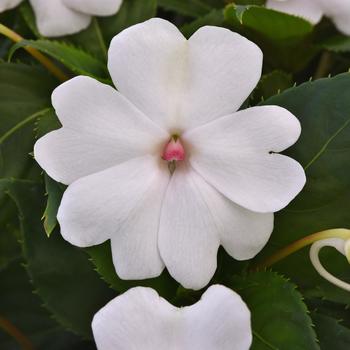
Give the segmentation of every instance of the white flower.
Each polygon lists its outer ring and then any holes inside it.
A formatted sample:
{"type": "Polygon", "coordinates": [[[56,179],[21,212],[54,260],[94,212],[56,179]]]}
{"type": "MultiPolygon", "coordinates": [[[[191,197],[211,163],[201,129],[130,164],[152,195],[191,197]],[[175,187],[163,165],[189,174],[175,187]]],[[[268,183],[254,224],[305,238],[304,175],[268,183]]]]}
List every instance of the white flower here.
{"type": "Polygon", "coordinates": [[[15,7],[23,1],[24,0],[0,0],[0,12],[3,12],[7,10],[11,9],[15,7]]]}
{"type": "Polygon", "coordinates": [[[350,35],[350,0],[268,0],[266,4],[267,7],[283,12],[302,17],[310,21],[311,23],[316,24],[320,21],[323,15],[329,17],[340,31],[347,35],[350,35]]]}
{"type": "MultiPolygon", "coordinates": [[[[91,21],[91,16],[107,16],[115,14],[121,6],[122,0],[29,0],[32,6],[34,11],[39,32],[44,36],[51,37],[61,36],[75,33],[87,28],[91,21]]],[[[0,12],[13,8],[19,4],[22,0],[0,0],[0,12]]]]}
{"type": "Polygon", "coordinates": [[[190,307],[176,308],[170,304],[150,288],[137,287],[130,290],[110,302],[95,315],[92,324],[94,337],[99,350],[192,350],[198,349],[203,350],[248,350],[252,341],[252,336],[249,310],[238,294],[221,285],[213,285],[203,295],[200,301],[190,307]]]}
{"type": "Polygon", "coordinates": [[[301,166],[291,158],[276,153],[288,148],[299,138],[301,124],[289,111],[277,106],[255,107],[236,112],[258,82],[261,74],[262,53],[256,45],[239,35],[223,28],[206,26],[200,29],[187,41],[173,24],[156,18],[128,28],[114,38],[109,51],[109,71],[119,91],[88,77],[77,77],[63,84],[54,91],[52,101],[63,127],[41,138],[35,145],[35,158],[52,178],[69,186],[63,197],[58,214],[63,237],[74,245],[84,247],[100,244],[110,238],[115,269],[120,277],[126,279],[142,279],[158,276],[166,266],[172,276],[186,287],[196,289],[204,287],[210,280],[216,269],[216,256],[220,243],[236,260],[249,259],[256,255],[266,243],[273,229],[273,212],[285,207],[301,190],[305,182],[305,175],[301,166]]]}

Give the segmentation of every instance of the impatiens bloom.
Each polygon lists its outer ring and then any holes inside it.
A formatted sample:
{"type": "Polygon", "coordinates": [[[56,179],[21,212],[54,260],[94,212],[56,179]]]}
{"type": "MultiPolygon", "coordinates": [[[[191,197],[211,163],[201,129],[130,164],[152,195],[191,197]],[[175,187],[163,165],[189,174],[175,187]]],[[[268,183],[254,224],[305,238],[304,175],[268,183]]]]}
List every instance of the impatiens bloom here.
{"type": "Polygon", "coordinates": [[[253,258],[266,243],[273,229],[273,213],[284,207],[299,193],[305,182],[305,175],[302,167],[294,160],[278,153],[295,143],[300,134],[300,123],[289,111],[277,106],[255,107],[236,112],[254,88],[261,75],[262,53],[256,45],[241,36],[226,29],[208,26],[199,29],[188,41],[171,22],[156,18],[128,28],[114,38],[109,51],[109,72],[118,91],[91,78],[79,76],[61,85],[53,92],[52,101],[63,127],[44,136],[35,145],[35,158],[52,178],[69,186],[63,197],[58,214],[63,237],[74,245],[85,247],[99,244],[110,239],[115,268],[120,277],[126,279],[142,279],[158,276],[166,266],[172,276],[186,287],[196,289],[204,287],[210,280],[216,269],[216,256],[221,243],[230,255],[239,260],[253,258]]]}
{"type": "MultiPolygon", "coordinates": [[[[91,21],[91,16],[107,16],[115,14],[119,10],[122,0],[29,0],[32,6],[34,11],[39,32],[44,36],[51,37],[61,36],[75,33],[87,28],[91,21]]],[[[0,12],[13,8],[19,4],[23,0],[0,0],[0,12]]]]}
{"type": "Polygon", "coordinates": [[[161,297],[153,289],[140,287],[131,289],[127,292],[111,301],[94,316],[92,327],[98,350],[192,350],[196,349],[205,350],[248,350],[252,341],[252,335],[250,323],[250,313],[247,307],[238,294],[221,285],[213,285],[203,295],[201,300],[192,306],[181,308],[174,307],[161,297]]]}
{"type": "Polygon", "coordinates": [[[323,15],[329,17],[340,31],[347,35],[350,35],[350,0],[268,0],[266,4],[267,7],[283,12],[302,17],[314,24],[318,23],[321,19],[323,15]]]}

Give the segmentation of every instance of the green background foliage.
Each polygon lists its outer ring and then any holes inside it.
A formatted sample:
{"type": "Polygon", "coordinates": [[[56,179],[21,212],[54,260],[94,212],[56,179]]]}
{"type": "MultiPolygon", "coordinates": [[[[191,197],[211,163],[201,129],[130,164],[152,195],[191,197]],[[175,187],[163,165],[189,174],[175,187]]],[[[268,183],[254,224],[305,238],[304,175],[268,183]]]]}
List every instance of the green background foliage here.
{"type": "MultiPolygon", "coordinates": [[[[38,350],[81,349],[95,349],[90,326],[93,315],[112,298],[136,285],[150,286],[175,305],[184,306],[196,302],[203,293],[184,289],[165,272],[158,278],[142,281],[123,281],[115,274],[109,243],[85,249],[73,247],[61,238],[56,216],[64,188],[44,174],[32,158],[33,145],[37,138],[60,126],[50,102],[51,91],[61,83],[23,50],[23,46],[30,46],[44,53],[69,76],[88,75],[108,84],[112,84],[106,66],[108,46],[113,36],[129,26],[157,15],[175,23],[187,38],[202,25],[222,26],[240,33],[256,43],[264,52],[263,76],[244,106],[273,104],[286,108],[299,118],[302,126],[302,134],[298,142],[286,152],[302,164],[307,174],[307,185],[295,200],[275,216],[275,228],[270,242],[252,262],[236,262],[221,249],[218,259],[218,269],[211,283],[223,283],[239,293],[252,311],[253,350],[344,350],[350,348],[349,294],[331,285],[315,272],[308,258],[308,249],[304,249],[271,267],[271,271],[251,272],[251,266],[290,243],[309,234],[330,228],[350,226],[350,76],[350,38],[338,33],[327,18],[315,27],[303,19],[264,8],[262,1],[191,0],[125,0],[119,13],[107,18],[94,18],[89,28],[77,34],[53,40],[41,37],[36,28],[34,16],[29,3],[25,2],[17,9],[0,14],[0,21],[22,35],[27,40],[15,45],[3,36],[0,40],[0,349],[13,350],[20,348],[17,341],[1,328],[1,318],[5,319],[19,329],[38,350]]],[[[330,248],[321,253],[321,259],[332,273],[350,282],[350,268],[344,257],[330,248]]]]}

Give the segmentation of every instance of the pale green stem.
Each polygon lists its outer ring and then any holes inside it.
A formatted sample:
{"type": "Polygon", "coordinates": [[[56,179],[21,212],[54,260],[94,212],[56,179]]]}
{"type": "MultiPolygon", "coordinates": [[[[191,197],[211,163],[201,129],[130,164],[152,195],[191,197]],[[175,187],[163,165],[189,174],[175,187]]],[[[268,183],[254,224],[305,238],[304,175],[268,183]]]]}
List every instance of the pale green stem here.
{"type": "Polygon", "coordinates": [[[350,230],[346,229],[342,229],[338,228],[339,229],[333,229],[327,230],[312,234],[301,239],[285,247],[278,251],[274,254],[251,268],[254,270],[263,270],[267,268],[301,249],[318,241],[319,241],[331,238],[340,238],[346,241],[350,238],[350,230]]]}
{"type": "MultiPolygon", "coordinates": [[[[24,49],[29,53],[38,61],[49,71],[61,81],[63,82],[69,79],[69,77],[49,59],[47,57],[37,50],[31,47],[25,45],[24,49]]],[[[0,33],[16,43],[20,42],[24,39],[18,34],[9,28],[0,23],[0,33]]]]}

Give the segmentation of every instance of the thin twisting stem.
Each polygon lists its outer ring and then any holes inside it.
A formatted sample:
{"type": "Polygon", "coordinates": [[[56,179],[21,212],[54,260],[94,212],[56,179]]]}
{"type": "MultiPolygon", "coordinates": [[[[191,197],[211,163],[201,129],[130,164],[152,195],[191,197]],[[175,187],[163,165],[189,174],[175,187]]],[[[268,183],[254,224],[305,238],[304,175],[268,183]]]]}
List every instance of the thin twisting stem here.
{"type": "MultiPolygon", "coordinates": [[[[47,57],[37,50],[33,48],[28,46],[24,46],[24,49],[29,53],[38,61],[49,71],[61,81],[63,82],[69,79],[69,77],[60,69],[49,59],[47,57]]],[[[11,40],[16,43],[20,42],[24,39],[18,34],[9,28],[0,23],[0,34],[2,34],[11,40]]]]}
{"type": "Polygon", "coordinates": [[[309,253],[310,259],[314,267],[319,274],[321,276],[334,285],[349,292],[350,292],[350,284],[346,282],[341,280],[330,273],[325,269],[320,260],[319,255],[320,250],[324,247],[332,247],[336,249],[343,254],[346,255],[345,249],[344,248],[346,243],[343,239],[339,238],[331,238],[319,241],[312,244],[311,248],[309,253]]]}
{"type": "Polygon", "coordinates": [[[339,229],[333,229],[327,230],[312,234],[301,239],[285,247],[278,251],[274,254],[261,262],[253,266],[251,270],[256,271],[263,270],[269,267],[292,254],[301,249],[315,242],[326,239],[331,238],[341,238],[345,240],[350,239],[350,230],[346,229],[342,229],[338,228],[339,229]]]}

